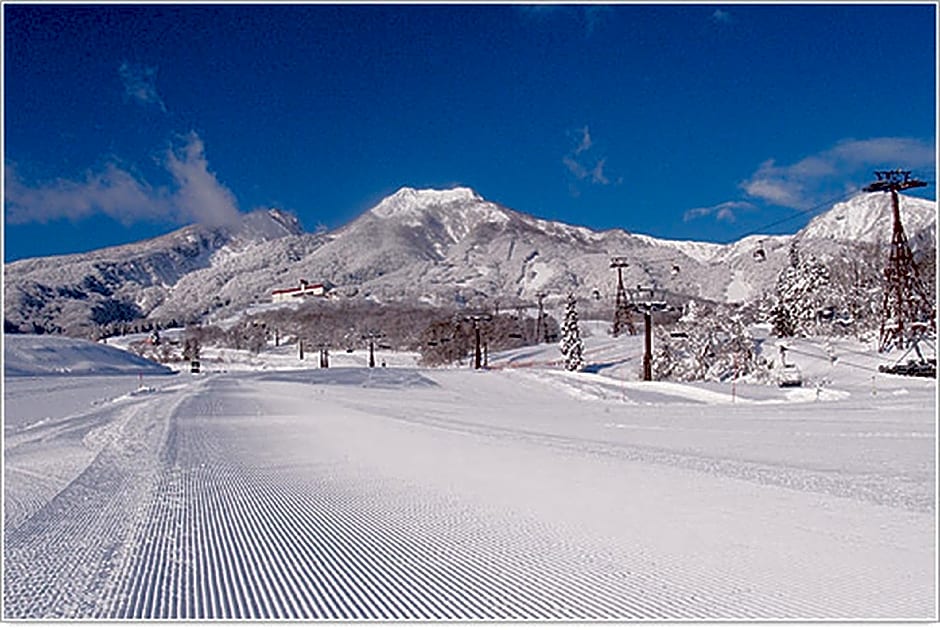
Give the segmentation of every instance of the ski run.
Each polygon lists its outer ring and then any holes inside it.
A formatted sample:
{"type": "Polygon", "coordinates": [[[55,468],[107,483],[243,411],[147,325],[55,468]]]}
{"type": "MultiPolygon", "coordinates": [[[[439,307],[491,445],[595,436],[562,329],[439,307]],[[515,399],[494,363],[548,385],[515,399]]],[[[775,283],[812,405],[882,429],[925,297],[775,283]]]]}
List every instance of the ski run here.
{"type": "Polygon", "coordinates": [[[284,348],[226,363],[204,360],[204,374],[146,372],[137,363],[102,374],[67,370],[29,374],[9,348],[4,386],[4,618],[16,619],[597,620],[923,620],[937,618],[936,511],[936,381],[876,373],[877,362],[847,342],[836,347],[843,361],[815,359],[813,340],[793,342],[808,384],[792,389],[745,383],[646,383],[636,380],[638,354],[618,364],[616,344],[639,344],[639,339],[587,338],[584,358],[604,368],[575,374],[557,368],[558,346],[541,346],[490,357],[490,370],[417,368],[412,357],[386,352],[387,367],[367,369],[362,352],[338,355],[330,369],[306,369],[284,348]]]}

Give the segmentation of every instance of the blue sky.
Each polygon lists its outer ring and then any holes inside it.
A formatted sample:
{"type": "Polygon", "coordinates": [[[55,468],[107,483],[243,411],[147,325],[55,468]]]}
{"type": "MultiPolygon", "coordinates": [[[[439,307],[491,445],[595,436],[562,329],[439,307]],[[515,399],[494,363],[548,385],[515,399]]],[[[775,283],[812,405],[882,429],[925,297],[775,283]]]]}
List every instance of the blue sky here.
{"type": "Polygon", "coordinates": [[[935,199],[936,129],[936,9],[933,4],[832,6],[812,5],[487,5],[212,5],[44,6],[6,3],[4,9],[4,260],[86,250],[151,237],[192,221],[223,222],[238,212],[273,206],[293,211],[308,230],[338,227],[401,187],[469,186],[490,200],[534,215],[602,229],[617,227],[661,237],[725,242],[798,214],[765,231],[793,233],[829,201],[867,184],[875,169],[904,166],[932,184],[917,194],[935,199]]]}

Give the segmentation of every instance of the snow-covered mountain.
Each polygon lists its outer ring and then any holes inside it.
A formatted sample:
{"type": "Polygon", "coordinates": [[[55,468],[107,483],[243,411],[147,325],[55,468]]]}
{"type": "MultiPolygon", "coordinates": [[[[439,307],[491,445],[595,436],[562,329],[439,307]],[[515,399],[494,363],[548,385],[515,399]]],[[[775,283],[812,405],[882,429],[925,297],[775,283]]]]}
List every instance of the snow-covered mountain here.
{"type": "MultiPolygon", "coordinates": [[[[275,210],[250,213],[237,228],[211,229],[191,226],[149,241],[81,254],[18,261],[5,266],[5,329],[67,331],[84,325],[147,317],[163,321],[215,317],[237,312],[252,304],[269,302],[271,289],[295,285],[299,279],[333,284],[335,296],[384,300],[417,300],[437,304],[461,304],[500,301],[503,306],[532,301],[540,291],[559,301],[570,290],[601,305],[613,298],[617,276],[609,265],[611,256],[626,256],[631,263],[623,272],[626,287],[654,284],[671,294],[723,301],[748,301],[773,284],[794,238],[807,247],[827,249],[890,238],[890,195],[876,193],[859,196],[819,216],[794,236],[750,236],[729,245],[660,239],[619,230],[600,231],[536,218],[484,199],[471,189],[425,190],[403,188],[335,232],[305,234],[294,217],[275,210]],[[767,255],[762,262],[753,256],[759,248],[767,255]]],[[[920,244],[928,233],[932,245],[937,203],[903,196],[902,211],[908,236],[920,244]]]]}
{"type": "MultiPolygon", "coordinates": [[[[211,311],[214,305],[243,301],[246,297],[239,287],[227,286],[226,271],[233,259],[271,243],[278,243],[271,251],[281,251],[299,258],[314,248],[320,237],[305,233],[295,217],[275,209],[246,214],[239,226],[214,228],[192,225],[153,239],[84,253],[22,260],[4,265],[5,330],[75,332],[90,323],[98,324],[154,316],[170,304],[187,304],[179,311],[186,316],[211,311]],[[207,280],[196,294],[191,293],[195,278],[207,280]]],[[[234,275],[251,268],[245,261],[239,261],[234,275]]]]}
{"type": "MultiPolygon", "coordinates": [[[[827,212],[813,218],[796,236],[801,239],[812,239],[874,243],[891,241],[893,220],[893,210],[889,195],[882,193],[871,193],[857,196],[848,201],[836,204],[827,212]]],[[[905,231],[910,238],[926,230],[931,232],[936,220],[937,203],[923,199],[899,195],[899,207],[905,231]]]]}

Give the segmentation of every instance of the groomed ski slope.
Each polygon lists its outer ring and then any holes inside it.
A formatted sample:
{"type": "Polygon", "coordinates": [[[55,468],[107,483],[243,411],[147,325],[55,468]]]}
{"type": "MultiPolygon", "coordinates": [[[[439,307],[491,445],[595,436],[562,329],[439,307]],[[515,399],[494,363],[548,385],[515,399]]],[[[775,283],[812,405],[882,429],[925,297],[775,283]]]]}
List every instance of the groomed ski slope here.
{"type": "Polygon", "coordinates": [[[341,367],[324,370],[239,371],[143,377],[75,377],[8,378],[5,383],[4,616],[9,619],[53,618],[140,619],[928,619],[936,617],[935,381],[879,375],[875,382],[844,367],[829,371],[833,384],[821,393],[742,384],[732,399],[727,386],[644,383],[591,373],[569,374],[544,367],[487,371],[341,367]]]}

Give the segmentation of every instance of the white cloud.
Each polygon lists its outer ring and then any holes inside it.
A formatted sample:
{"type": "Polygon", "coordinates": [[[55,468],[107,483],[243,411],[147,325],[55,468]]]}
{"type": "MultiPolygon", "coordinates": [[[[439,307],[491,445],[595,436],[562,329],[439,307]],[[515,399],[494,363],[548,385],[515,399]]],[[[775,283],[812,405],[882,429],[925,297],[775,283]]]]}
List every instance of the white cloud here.
{"type": "Polygon", "coordinates": [[[730,13],[726,11],[720,9],[716,9],[712,14],[711,19],[715,22],[721,24],[728,24],[732,22],[732,17],[730,13]]]}
{"type": "Polygon", "coordinates": [[[557,20],[563,20],[567,24],[583,26],[585,37],[591,37],[613,11],[610,7],[602,5],[579,6],[575,4],[566,5],[560,4],[527,4],[515,6],[518,13],[527,21],[541,25],[552,24],[557,20]]]}
{"type": "Polygon", "coordinates": [[[713,216],[719,221],[734,222],[736,219],[736,213],[740,211],[748,211],[756,209],[753,203],[745,201],[728,201],[713,206],[694,208],[687,211],[684,214],[683,221],[689,221],[700,217],[713,216]]]}
{"type": "Polygon", "coordinates": [[[570,173],[574,175],[577,179],[582,180],[588,176],[588,171],[571,156],[566,156],[561,160],[568,169],[570,173]]]}
{"type": "Polygon", "coordinates": [[[231,191],[219,182],[214,173],[209,171],[208,162],[204,154],[204,144],[197,134],[191,132],[187,138],[187,143],[181,152],[167,151],[167,167],[179,187],[173,198],[175,209],[182,218],[213,226],[229,224],[239,217],[235,198],[231,191]]]}
{"type": "Polygon", "coordinates": [[[87,172],[82,180],[57,179],[53,182],[37,187],[29,187],[21,181],[13,165],[7,163],[5,179],[5,206],[7,219],[12,223],[45,222],[61,218],[76,220],[98,213],[104,214],[125,224],[130,224],[143,219],[167,215],[171,211],[164,191],[156,190],[114,164],[109,164],[100,172],[87,172]]]}
{"type": "MultiPolygon", "coordinates": [[[[576,134],[569,131],[569,137],[575,136],[578,144],[566,155],[561,159],[570,174],[580,181],[589,180],[591,184],[607,185],[611,183],[610,178],[604,173],[607,157],[595,157],[596,151],[592,150],[595,144],[590,132],[589,126],[585,125],[584,127],[576,130],[576,134]]],[[[577,191],[577,187],[572,184],[568,186],[572,190],[577,191]]],[[[622,183],[622,178],[617,178],[617,184],[622,183]]]]}
{"type": "Polygon", "coordinates": [[[847,139],[840,142],[828,152],[834,160],[857,166],[882,165],[886,166],[900,164],[912,168],[922,168],[928,166],[933,166],[936,158],[936,151],[934,143],[928,143],[914,138],[892,137],[882,137],[864,140],[847,139]]]}
{"type": "Polygon", "coordinates": [[[164,103],[156,90],[155,83],[156,69],[136,64],[130,64],[125,61],[121,65],[118,70],[125,89],[125,97],[144,105],[152,105],[157,107],[165,113],[167,111],[164,103]]]}
{"type": "Polygon", "coordinates": [[[580,130],[582,137],[579,146],[575,149],[574,154],[577,155],[586,151],[590,149],[592,145],[592,140],[590,135],[590,131],[588,126],[586,126],[580,130]]]}
{"type": "Polygon", "coordinates": [[[162,219],[180,223],[195,222],[213,226],[228,224],[239,217],[234,195],[209,171],[202,141],[194,132],[186,137],[186,145],[179,151],[168,150],[165,166],[176,184],[175,189],[155,187],[115,163],[108,164],[99,172],[88,171],[83,178],[75,180],[58,179],[50,183],[32,186],[23,182],[12,164],[6,164],[5,185],[5,207],[7,220],[12,223],[45,222],[62,218],[76,220],[96,214],[104,214],[127,225],[144,220],[162,219]]]}
{"type": "Polygon", "coordinates": [[[607,158],[602,158],[597,163],[591,173],[591,177],[592,183],[595,183],[605,185],[610,183],[607,177],[603,174],[603,169],[607,158]]]}
{"type": "MultiPolygon", "coordinates": [[[[803,166],[802,162],[790,167],[778,167],[773,160],[768,160],[762,164],[749,180],[743,182],[739,185],[749,196],[757,198],[775,205],[794,208],[799,208],[806,205],[805,188],[804,182],[809,173],[803,166]]],[[[818,177],[824,176],[821,172],[818,177]]]]}
{"type": "Polygon", "coordinates": [[[929,172],[922,175],[934,177],[936,151],[933,143],[913,138],[882,137],[862,140],[849,139],[841,141],[832,147],[788,165],[779,165],[773,160],[767,160],[746,180],[740,183],[740,188],[749,196],[775,205],[802,210],[814,206],[832,195],[858,189],[873,178],[873,171],[898,167],[929,172]]]}

